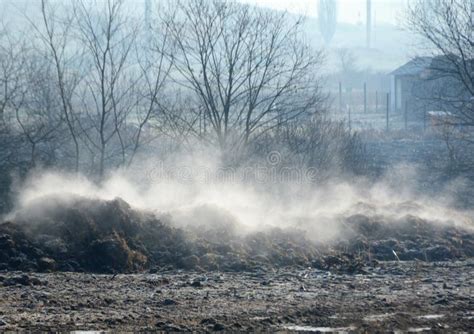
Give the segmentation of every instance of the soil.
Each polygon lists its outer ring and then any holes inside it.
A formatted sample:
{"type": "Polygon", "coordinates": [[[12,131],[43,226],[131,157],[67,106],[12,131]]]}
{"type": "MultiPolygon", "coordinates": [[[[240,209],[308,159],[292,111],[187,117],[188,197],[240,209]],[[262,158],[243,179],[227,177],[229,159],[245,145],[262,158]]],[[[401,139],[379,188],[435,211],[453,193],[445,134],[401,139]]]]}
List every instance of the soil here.
{"type": "Polygon", "coordinates": [[[161,271],[156,273],[105,275],[82,273],[32,273],[8,272],[0,274],[0,312],[0,330],[65,331],[81,330],[96,331],[221,331],[306,331],[311,332],[342,331],[348,332],[379,331],[426,331],[435,332],[470,331],[474,326],[474,261],[436,262],[407,261],[403,262],[379,262],[375,266],[365,267],[366,275],[333,274],[329,272],[305,268],[282,268],[268,271],[260,270],[232,273],[227,272],[161,271]]]}
{"type": "MultiPolygon", "coordinates": [[[[13,220],[0,224],[0,330],[57,331],[251,331],[363,332],[370,331],[470,331],[474,326],[474,237],[472,226],[462,226],[453,222],[430,222],[413,215],[383,215],[363,202],[353,214],[341,217],[343,231],[336,242],[318,243],[307,239],[303,229],[269,229],[264,231],[241,234],[234,223],[228,222],[209,227],[180,228],[158,218],[155,214],[135,210],[122,200],[102,201],[76,197],[67,199],[47,198],[16,214],[13,220]]],[[[394,210],[399,211],[415,203],[403,203],[394,210]]]]}
{"type": "MultiPolygon", "coordinates": [[[[270,269],[302,266],[348,274],[364,273],[363,266],[373,262],[394,260],[447,261],[467,259],[474,257],[474,229],[457,226],[454,222],[430,222],[413,215],[407,215],[397,218],[377,214],[376,210],[362,203],[356,212],[365,212],[340,217],[342,231],[335,242],[319,243],[307,239],[304,228],[270,228],[263,231],[241,234],[236,224],[231,221],[207,227],[199,226],[180,228],[159,219],[152,213],[135,210],[121,199],[104,201],[76,197],[66,200],[54,198],[43,199],[26,210],[17,212],[13,221],[0,224],[0,269],[36,272],[66,271],[105,273],[134,273],[146,270],[177,269],[212,271],[247,271],[262,268],[270,269]]],[[[412,203],[402,203],[396,210],[416,205],[412,203]]]]}

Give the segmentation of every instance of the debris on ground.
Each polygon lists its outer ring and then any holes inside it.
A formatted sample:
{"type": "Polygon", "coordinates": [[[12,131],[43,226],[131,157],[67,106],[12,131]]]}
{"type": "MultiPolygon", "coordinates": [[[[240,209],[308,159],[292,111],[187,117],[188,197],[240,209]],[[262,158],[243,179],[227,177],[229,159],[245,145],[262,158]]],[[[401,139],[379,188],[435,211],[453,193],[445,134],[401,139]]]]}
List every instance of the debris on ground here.
{"type": "MultiPolygon", "coordinates": [[[[41,286],[16,284],[0,287],[0,327],[2,331],[64,332],[77,331],[139,332],[160,331],[179,331],[208,332],[212,331],[281,332],[309,331],[314,332],[409,332],[423,327],[435,332],[471,332],[474,327],[474,311],[472,283],[474,264],[472,260],[443,262],[401,261],[380,262],[376,265],[363,268],[369,275],[359,275],[332,273],[311,268],[279,268],[264,272],[211,272],[207,274],[207,284],[198,289],[187,283],[191,281],[200,281],[203,274],[197,271],[165,270],[152,274],[117,275],[112,281],[113,274],[69,273],[28,273],[29,280],[36,279],[49,283],[41,286]],[[167,280],[168,285],[149,284],[167,280]],[[263,286],[261,282],[272,282],[263,286]],[[445,289],[445,284],[453,289],[445,289]]],[[[6,281],[22,276],[18,271],[1,274],[6,281]]]]}

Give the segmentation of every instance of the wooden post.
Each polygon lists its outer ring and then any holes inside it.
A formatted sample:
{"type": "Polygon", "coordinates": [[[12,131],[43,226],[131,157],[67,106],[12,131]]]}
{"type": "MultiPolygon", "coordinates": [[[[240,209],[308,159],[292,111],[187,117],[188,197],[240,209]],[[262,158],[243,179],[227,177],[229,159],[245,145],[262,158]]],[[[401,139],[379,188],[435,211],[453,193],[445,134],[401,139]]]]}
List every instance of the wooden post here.
{"type": "Polygon", "coordinates": [[[349,132],[351,132],[351,108],[352,107],[348,106],[348,120],[349,132]]]}
{"type": "Polygon", "coordinates": [[[389,131],[389,105],[390,93],[387,93],[386,100],[386,131],[389,131]]]}
{"type": "Polygon", "coordinates": [[[342,85],[340,81],[339,84],[339,111],[342,115],[342,85]]]}
{"type": "Polygon", "coordinates": [[[378,91],[376,91],[375,94],[375,113],[378,113],[378,91]]]}
{"type": "Polygon", "coordinates": [[[364,113],[367,113],[367,87],[365,81],[364,84],[364,113]]]}
{"type": "Polygon", "coordinates": [[[423,108],[423,130],[426,131],[426,124],[427,118],[426,105],[424,105],[423,108]]]}
{"type": "Polygon", "coordinates": [[[408,120],[407,122],[408,114],[408,100],[406,100],[405,103],[404,117],[405,129],[406,130],[407,130],[407,126],[408,120]]]}

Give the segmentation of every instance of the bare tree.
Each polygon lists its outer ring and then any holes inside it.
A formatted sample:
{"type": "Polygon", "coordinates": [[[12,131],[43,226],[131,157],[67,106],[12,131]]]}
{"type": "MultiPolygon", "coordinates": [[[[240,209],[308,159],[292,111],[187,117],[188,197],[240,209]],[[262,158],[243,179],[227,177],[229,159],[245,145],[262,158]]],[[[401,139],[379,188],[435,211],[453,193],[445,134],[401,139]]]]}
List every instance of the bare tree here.
{"type": "Polygon", "coordinates": [[[5,26],[0,28],[0,126],[5,126],[5,115],[11,102],[19,92],[22,82],[21,82],[24,60],[23,54],[25,51],[25,44],[13,38],[13,34],[10,33],[5,26]]]}
{"type": "Polygon", "coordinates": [[[357,59],[353,52],[349,49],[345,48],[336,49],[336,58],[338,62],[339,70],[339,80],[348,92],[352,90],[352,88],[358,86],[360,83],[360,78],[362,74],[357,65],[357,59]]]}
{"type": "Polygon", "coordinates": [[[456,116],[458,124],[468,126],[474,126],[474,109],[473,105],[474,93],[474,60],[473,7],[472,1],[458,0],[433,0],[429,1],[418,1],[411,3],[407,15],[407,27],[420,36],[425,44],[426,49],[433,57],[430,68],[429,80],[438,80],[432,87],[432,96],[443,100],[443,104],[447,106],[456,116]],[[440,85],[441,82],[448,83],[449,89],[444,85],[440,85]],[[436,88],[442,88],[442,93],[436,88]]]}
{"type": "Polygon", "coordinates": [[[330,43],[336,30],[337,22],[337,4],[335,0],[319,0],[318,7],[318,16],[320,31],[327,45],[330,43]]]}
{"type": "Polygon", "coordinates": [[[168,27],[161,20],[152,23],[148,13],[148,19],[145,27],[143,43],[137,44],[136,52],[136,56],[141,75],[139,94],[143,112],[139,112],[135,113],[136,129],[131,136],[131,148],[127,165],[131,165],[138,151],[144,140],[144,135],[148,135],[148,141],[155,138],[146,130],[150,122],[160,129],[177,125],[176,122],[169,122],[169,108],[165,94],[173,62],[173,57],[168,57],[165,55],[171,55],[170,36],[168,27]],[[153,31],[152,36],[149,31],[153,31]]]}
{"type": "Polygon", "coordinates": [[[351,50],[350,50],[346,48],[341,48],[337,50],[337,57],[339,64],[340,70],[343,75],[347,75],[352,74],[357,71],[356,61],[356,57],[351,50]]]}
{"type": "Polygon", "coordinates": [[[127,141],[123,136],[122,130],[126,127],[128,116],[136,109],[138,102],[135,96],[135,84],[139,79],[132,68],[133,64],[130,60],[138,32],[138,25],[134,23],[124,15],[123,1],[108,0],[104,3],[77,1],[75,8],[78,39],[85,50],[84,56],[85,60],[84,67],[86,74],[82,88],[83,111],[87,120],[87,129],[84,133],[89,148],[98,152],[98,173],[101,177],[104,173],[106,161],[113,158],[117,153],[114,148],[119,147],[120,165],[126,162],[127,141]]]}
{"type": "Polygon", "coordinates": [[[323,98],[319,88],[317,70],[322,58],[321,52],[313,52],[302,42],[301,28],[302,24],[301,19],[293,22],[286,13],[275,13],[227,1],[190,0],[172,3],[177,12],[167,23],[175,46],[173,56],[175,81],[193,94],[196,100],[196,107],[190,111],[197,113],[208,126],[206,136],[210,134],[222,151],[227,151],[241,147],[257,136],[292,119],[317,111],[317,106],[323,98]]]}
{"type": "Polygon", "coordinates": [[[50,6],[47,0],[41,0],[41,8],[42,26],[37,25],[32,21],[30,21],[38,36],[43,45],[39,52],[46,50],[46,55],[55,69],[55,85],[57,89],[64,121],[68,129],[69,134],[72,140],[74,149],[74,170],[79,172],[80,154],[80,147],[77,122],[72,100],[80,78],[76,71],[80,66],[77,65],[77,51],[72,44],[71,27],[74,19],[66,9],[63,12],[60,20],[54,6],[50,6]]]}
{"type": "Polygon", "coordinates": [[[0,26],[0,168],[9,168],[17,158],[16,149],[20,144],[14,134],[11,122],[14,118],[14,114],[13,101],[21,94],[22,80],[24,72],[23,68],[25,44],[14,38],[7,26],[0,26]]]}
{"type": "Polygon", "coordinates": [[[102,176],[107,166],[130,165],[143,142],[151,140],[153,136],[147,130],[147,124],[165,109],[162,97],[171,68],[171,62],[163,53],[168,46],[170,40],[166,25],[151,36],[147,31],[140,36],[141,24],[126,12],[123,0],[108,0],[104,1],[80,0],[63,7],[59,4],[41,0],[42,25],[29,20],[42,44],[36,45],[35,53],[39,56],[45,57],[52,64],[56,74],[54,80],[63,116],[75,148],[75,169],[78,170],[80,163],[102,176]]]}
{"type": "Polygon", "coordinates": [[[407,14],[406,27],[420,36],[426,52],[432,55],[432,61],[425,79],[428,83],[425,90],[429,90],[424,96],[428,104],[435,104],[439,110],[443,110],[450,113],[445,119],[446,125],[443,131],[451,158],[455,157],[464,156],[470,160],[474,158],[474,152],[468,148],[473,147],[474,141],[474,47],[473,19],[474,7],[472,1],[460,0],[436,0],[426,1],[418,0],[410,4],[407,14]],[[456,146],[459,153],[453,153],[456,146]],[[448,130],[453,133],[446,135],[448,130]]]}
{"type": "Polygon", "coordinates": [[[40,153],[50,158],[54,154],[55,144],[59,144],[61,128],[63,121],[61,113],[58,109],[59,103],[56,102],[57,95],[53,88],[49,83],[53,76],[48,63],[42,59],[28,53],[22,55],[25,59],[23,72],[21,90],[11,102],[11,108],[14,113],[16,122],[20,131],[22,137],[25,139],[30,151],[30,156],[28,164],[30,168],[35,167],[40,153]],[[48,149],[52,146],[52,150],[48,149]]]}
{"type": "Polygon", "coordinates": [[[1,100],[2,122],[2,131],[6,134],[3,139],[2,148],[9,150],[10,157],[1,160],[12,166],[34,167],[41,156],[42,163],[54,156],[55,146],[53,142],[60,143],[57,136],[63,123],[62,115],[58,110],[57,90],[50,83],[55,81],[52,69],[54,66],[50,59],[36,49],[22,34],[16,35],[8,31],[0,45],[2,59],[1,66],[2,72],[3,95],[1,100]]]}
{"type": "Polygon", "coordinates": [[[286,123],[279,129],[268,132],[251,145],[251,156],[261,157],[267,155],[270,150],[277,150],[281,156],[280,163],[275,167],[290,170],[295,167],[303,170],[310,168],[314,173],[314,181],[322,181],[332,176],[344,174],[357,174],[366,172],[368,168],[367,161],[368,156],[363,143],[358,134],[349,132],[345,123],[333,121],[324,115],[316,115],[304,122],[294,121],[286,123]]]}

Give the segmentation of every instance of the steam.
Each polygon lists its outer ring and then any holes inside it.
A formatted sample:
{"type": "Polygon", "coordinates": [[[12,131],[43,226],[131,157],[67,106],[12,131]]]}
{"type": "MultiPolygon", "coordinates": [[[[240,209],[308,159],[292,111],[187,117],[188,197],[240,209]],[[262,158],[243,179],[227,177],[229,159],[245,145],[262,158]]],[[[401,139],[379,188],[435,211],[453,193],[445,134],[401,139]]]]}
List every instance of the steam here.
{"type": "Polygon", "coordinates": [[[413,189],[413,181],[416,177],[416,169],[405,166],[395,168],[377,183],[361,179],[329,181],[320,187],[308,182],[288,180],[273,184],[249,182],[237,178],[211,179],[209,175],[223,175],[214,159],[195,159],[187,157],[181,167],[189,168],[184,172],[178,170],[176,160],[160,164],[158,174],[156,162],[149,162],[131,170],[116,170],[98,185],[84,176],[53,171],[33,171],[18,190],[16,209],[6,218],[13,219],[17,211],[30,209],[33,203],[44,202],[43,206],[47,207],[49,198],[58,198],[64,201],[69,197],[79,196],[92,199],[109,200],[120,197],[136,209],[150,211],[180,227],[211,226],[233,224],[243,233],[261,230],[271,227],[298,228],[307,232],[307,237],[319,243],[337,239],[344,229],[342,223],[345,218],[357,214],[372,216],[391,223],[410,215],[438,224],[453,224],[469,229],[473,228],[472,212],[453,209],[448,187],[444,196],[431,197],[422,196],[413,189]],[[162,170],[175,171],[172,175],[162,170]],[[191,173],[198,170],[203,173],[191,173]]]}

